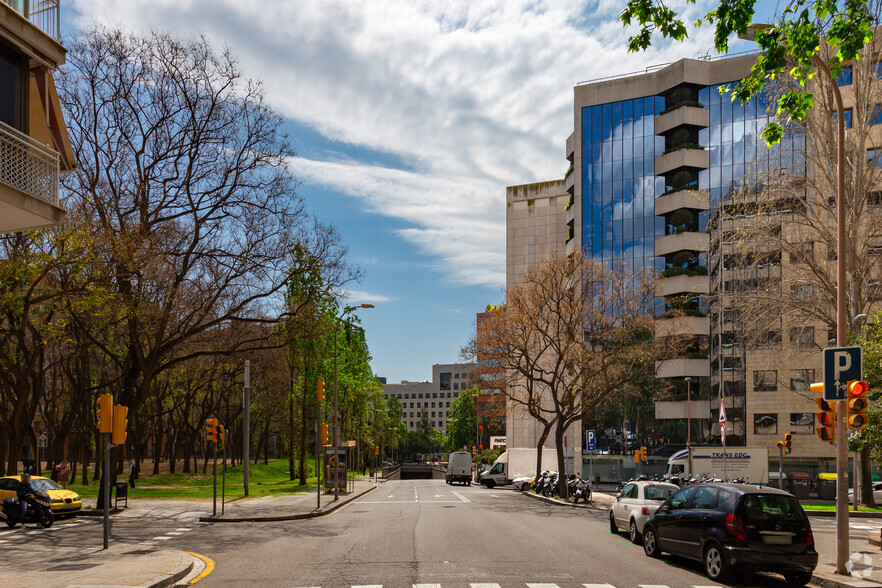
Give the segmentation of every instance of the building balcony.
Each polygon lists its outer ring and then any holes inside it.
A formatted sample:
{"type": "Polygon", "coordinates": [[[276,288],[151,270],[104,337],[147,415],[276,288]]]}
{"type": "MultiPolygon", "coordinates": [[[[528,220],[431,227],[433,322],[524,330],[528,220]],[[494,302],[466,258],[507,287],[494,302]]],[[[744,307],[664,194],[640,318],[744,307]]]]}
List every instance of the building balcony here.
{"type": "Polygon", "coordinates": [[[677,294],[689,293],[698,294],[708,294],[710,291],[710,281],[707,275],[690,276],[684,274],[667,278],[661,278],[657,281],[656,288],[656,294],[660,297],[665,297],[677,294]]]}
{"type": "Polygon", "coordinates": [[[661,337],[689,335],[697,336],[704,335],[709,335],[710,330],[710,326],[708,317],[681,316],[673,318],[657,319],[654,324],[656,338],[661,337]]]}
{"type": "Polygon", "coordinates": [[[709,152],[703,149],[684,148],[660,156],[655,159],[655,175],[661,176],[671,171],[681,168],[709,169],[709,152]]]}
{"type": "Polygon", "coordinates": [[[704,128],[709,126],[709,109],[692,106],[683,106],[670,112],[660,115],[655,118],[655,135],[661,135],[668,131],[684,125],[699,127],[704,128]]]}
{"type": "Polygon", "coordinates": [[[692,190],[682,190],[669,194],[656,197],[654,204],[656,216],[661,216],[675,211],[680,209],[705,210],[709,210],[710,206],[709,201],[709,195],[706,191],[692,190]]]}
{"type": "Polygon", "coordinates": [[[59,203],[59,156],[57,152],[7,125],[0,122],[0,233],[5,233],[57,225],[63,223],[66,213],[59,203]]]}
{"type": "Polygon", "coordinates": [[[565,189],[569,194],[574,195],[575,191],[574,187],[575,185],[575,181],[576,173],[574,169],[571,173],[569,173],[565,179],[565,189]]]}
{"type": "Polygon", "coordinates": [[[703,377],[708,377],[710,363],[708,359],[681,359],[680,358],[661,361],[655,363],[656,378],[662,378],[703,377]]]}
{"type": "Polygon", "coordinates": [[[655,241],[655,255],[660,257],[681,251],[688,251],[707,252],[709,245],[709,238],[706,233],[688,232],[684,232],[679,234],[663,236],[655,241]]]}
{"type": "Polygon", "coordinates": [[[566,151],[565,158],[571,162],[575,161],[574,160],[575,133],[571,133],[566,140],[566,151]]]}

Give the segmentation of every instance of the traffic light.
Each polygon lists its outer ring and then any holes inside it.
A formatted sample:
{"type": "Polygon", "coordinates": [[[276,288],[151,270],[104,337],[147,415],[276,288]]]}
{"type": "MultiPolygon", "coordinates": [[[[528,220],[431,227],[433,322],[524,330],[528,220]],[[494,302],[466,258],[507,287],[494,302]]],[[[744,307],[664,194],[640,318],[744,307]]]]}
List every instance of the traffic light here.
{"type": "Polygon", "coordinates": [[[320,427],[321,445],[328,445],[329,441],[329,427],[327,423],[320,423],[320,427]]]}
{"type": "Polygon", "coordinates": [[[854,380],[848,382],[847,411],[847,429],[863,429],[867,422],[866,411],[868,404],[866,396],[868,389],[868,384],[864,381],[854,380]]]}
{"type": "Polygon", "coordinates": [[[375,456],[378,456],[379,454],[379,446],[377,445],[375,445],[375,456]]]}
{"type": "Polygon", "coordinates": [[[647,454],[647,449],[645,446],[641,446],[641,460],[644,461],[646,460],[647,454]]]}
{"type": "Polygon", "coordinates": [[[226,437],[225,436],[225,430],[223,424],[218,424],[216,430],[216,435],[215,433],[216,441],[216,446],[218,450],[222,450],[224,447],[226,437]]]}
{"type": "Polygon", "coordinates": [[[784,450],[784,454],[790,454],[792,449],[791,445],[792,439],[792,435],[791,433],[787,433],[786,435],[785,433],[784,450]]]}
{"type": "Polygon", "coordinates": [[[813,383],[809,386],[812,392],[819,395],[815,400],[820,412],[815,413],[820,426],[816,427],[816,433],[821,440],[825,442],[835,442],[835,404],[827,401],[823,400],[824,387],[823,383],[813,383]]]}
{"type": "Polygon", "coordinates": [[[324,401],[324,381],[322,380],[318,380],[317,385],[317,401],[320,403],[324,401]]]}
{"type": "Polygon", "coordinates": [[[639,448],[638,447],[635,451],[634,456],[634,460],[635,464],[639,464],[641,460],[641,453],[639,448]]]}
{"type": "Polygon", "coordinates": [[[111,393],[100,394],[98,401],[98,408],[97,412],[98,420],[97,427],[100,433],[112,433],[113,429],[112,425],[113,421],[113,397],[111,393]]]}
{"type": "Polygon", "coordinates": [[[124,445],[127,437],[127,415],[128,407],[120,405],[115,405],[113,408],[113,413],[112,432],[111,443],[115,445],[124,445]]]}
{"type": "Polygon", "coordinates": [[[217,441],[216,436],[218,421],[216,418],[212,418],[205,421],[206,431],[206,440],[213,443],[217,441]]]}

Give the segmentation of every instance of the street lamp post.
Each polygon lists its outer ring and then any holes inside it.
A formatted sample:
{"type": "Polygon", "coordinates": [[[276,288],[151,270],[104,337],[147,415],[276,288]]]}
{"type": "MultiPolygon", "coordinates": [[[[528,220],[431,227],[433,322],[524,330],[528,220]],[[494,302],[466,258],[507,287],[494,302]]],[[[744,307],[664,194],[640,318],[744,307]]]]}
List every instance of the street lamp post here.
{"type": "Polygon", "coordinates": [[[687,376],[685,380],[687,384],[687,405],[686,409],[687,421],[687,455],[690,475],[694,475],[693,469],[691,447],[691,377],[687,376]]]}
{"type": "Polygon", "coordinates": [[[346,306],[340,316],[335,319],[334,340],[334,383],[333,414],[332,427],[333,425],[332,442],[333,446],[332,453],[334,457],[334,501],[339,500],[339,457],[338,453],[339,449],[338,416],[338,388],[337,349],[338,351],[337,341],[339,326],[344,316],[354,310],[361,308],[374,308],[373,304],[363,304],[355,306],[346,306]]]}

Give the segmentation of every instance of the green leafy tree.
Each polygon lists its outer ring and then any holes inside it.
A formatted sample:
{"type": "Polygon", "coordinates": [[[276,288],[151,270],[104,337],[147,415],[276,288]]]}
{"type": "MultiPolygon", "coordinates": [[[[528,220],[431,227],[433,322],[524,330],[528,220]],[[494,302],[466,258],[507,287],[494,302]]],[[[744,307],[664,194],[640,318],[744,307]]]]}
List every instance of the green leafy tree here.
{"type": "Polygon", "coordinates": [[[478,391],[475,387],[462,391],[458,397],[454,398],[448,411],[448,422],[447,427],[451,450],[456,451],[464,447],[469,448],[474,444],[477,426],[475,418],[476,412],[476,398],[478,391]]]}
{"type": "MultiPolygon", "coordinates": [[[[849,0],[839,3],[828,0],[791,0],[787,2],[779,19],[774,23],[752,27],[757,0],[720,0],[718,6],[696,22],[696,26],[709,25],[714,26],[714,47],[721,53],[727,53],[732,36],[754,36],[761,51],[748,77],[731,90],[733,96],[743,102],[761,93],[769,82],[788,72],[799,85],[787,90],[778,97],[778,115],[803,121],[813,105],[814,97],[807,85],[817,72],[821,71],[828,80],[837,77],[846,63],[859,58],[861,50],[872,40],[875,21],[864,0],[849,0]],[[823,44],[829,47],[830,51],[822,51],[823,44]]],[[[662,0],[629,0],[619,19],[625,25],[637,25],[637,32],[629,38],[628,49],[633,52],[642,51],[651,45],[653,33],[682,42],[689,32],[681,17],[662,0]]],[[[765,127],[762,136],[769,145],[780,142],[784,127],[776,121],[765,127]]]]}

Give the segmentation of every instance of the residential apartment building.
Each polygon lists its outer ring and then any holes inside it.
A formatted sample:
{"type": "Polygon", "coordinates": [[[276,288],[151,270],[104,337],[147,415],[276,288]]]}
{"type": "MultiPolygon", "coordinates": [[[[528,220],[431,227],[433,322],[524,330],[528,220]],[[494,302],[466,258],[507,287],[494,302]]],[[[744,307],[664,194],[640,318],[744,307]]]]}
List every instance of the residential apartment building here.
{"type": "Polygon", "coordinates": [[[64,221],[65,213],[59,202],[59,173],[73,169],[75,164],[52,73],[65,62],[66,50],[60,44],[59,0],[0,0],[0,234],[57,225],[64,221]]]}
{"type": "Polygon", "coordinates": [[[424,412],[432,428],[445,433],[447,429],[448,413],[452,400],[458,397],[462,391],[475,386],[475,364],[467,363],[463,364],[437,364],[432,366],[432,381],[414,382],[403,381],[397,384],[384,384],[384,399],[396,398],[402,406],[402,420],[410,431],[418,431],[424,412]]]}

